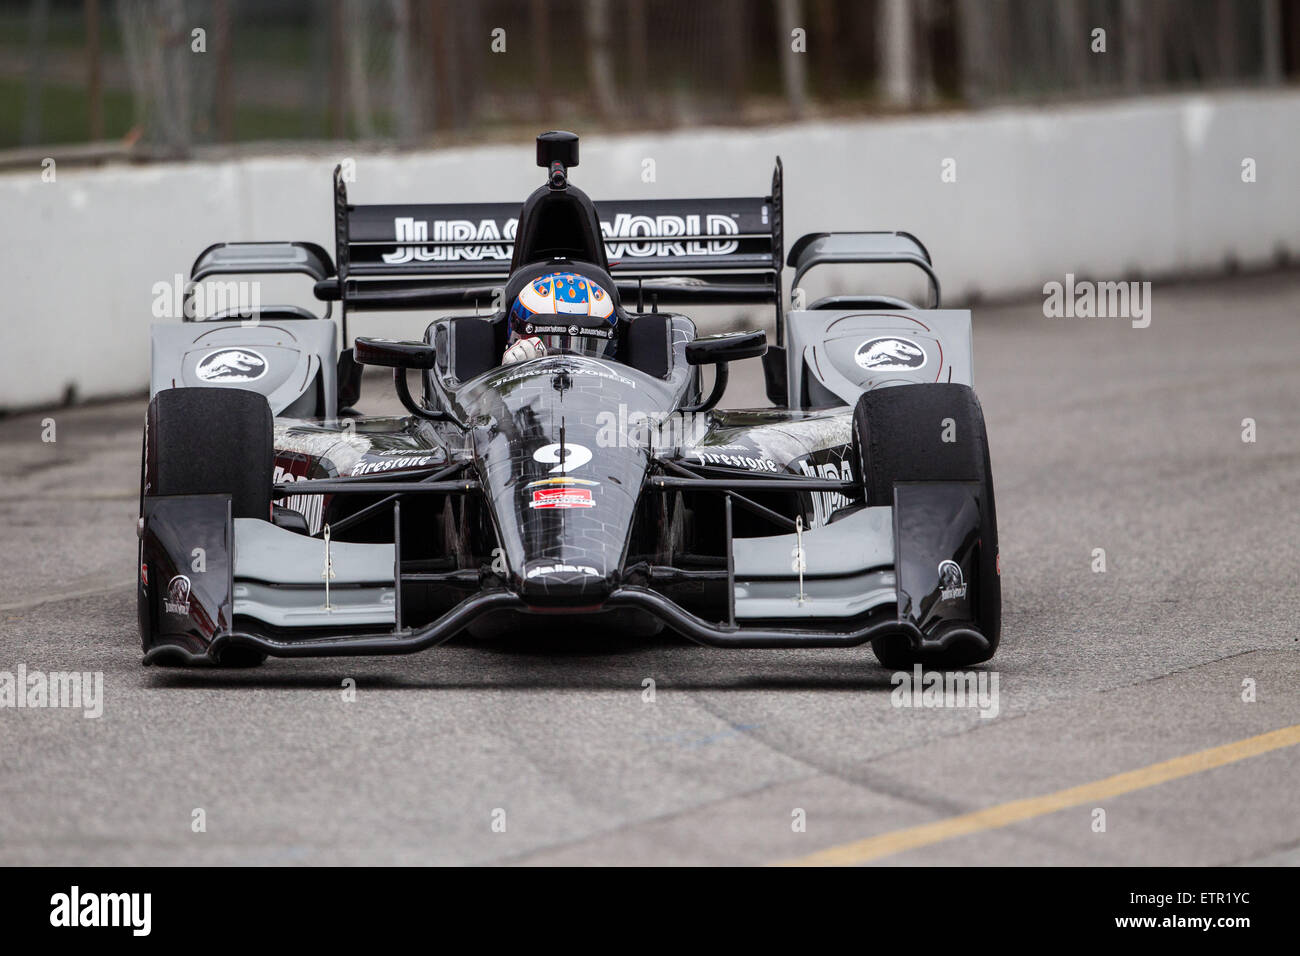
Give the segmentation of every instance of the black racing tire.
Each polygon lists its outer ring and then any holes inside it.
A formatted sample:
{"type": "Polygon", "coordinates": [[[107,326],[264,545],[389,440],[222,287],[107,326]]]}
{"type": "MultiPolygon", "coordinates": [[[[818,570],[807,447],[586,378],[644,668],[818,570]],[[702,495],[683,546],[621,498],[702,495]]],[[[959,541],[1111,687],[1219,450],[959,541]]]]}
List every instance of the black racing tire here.
{"type": "MultiPolygon", "coordinates": [[[[166,389],[157,393],[148,405],[142,469],[142,499],[149,496],[203,494],[231,494],[232,517],[270,519],[274,464],[273,417],[264,395],[244,389],[191,387],[166,389]]],[[[222,667],[247,667],[261,664],[267,655],[247,648],[230,647],[220,654],[217,664],[222,667]]],[[[171,663],[164,657],[159,664],[171,663]]]]}
{"type": "Polygon", "coordinates": [[[246,389],[189,387],[161,390],[149,403],[146,434],[144,495],[231,494],[233,517],[269,520],[271,513],[271,493],[274,458],[271,410],[264,396],[246,389]]]}
{"type": "Polygon", "coordinates": [[[982,487],[982,500],[987,504],[981,516],[977,625],[988,646],[962,643],[942,654],[915,652],[905,635],[890,635],[872,640],[872,650],[882,665],[892,669],[909,669],[916,663],[937,668],[963,667],[988,661],[1000,645],[1001,599],[996,511],[988,443],[982,408],[970,386],[947,383],[924,383],[883,387],[865,393],[859,399],[854,412],[854,443],[868,505],[893,505],[893,485],[897,481],[978,481],[982,487]],[[956,426],[956,441],[944,442],[942,420],[952,418],[956,426]]]}

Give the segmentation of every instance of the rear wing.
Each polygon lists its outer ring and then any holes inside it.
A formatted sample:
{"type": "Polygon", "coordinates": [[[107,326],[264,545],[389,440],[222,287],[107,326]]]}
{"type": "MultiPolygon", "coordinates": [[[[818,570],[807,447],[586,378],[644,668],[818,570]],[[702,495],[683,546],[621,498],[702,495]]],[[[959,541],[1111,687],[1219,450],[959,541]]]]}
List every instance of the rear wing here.
{"type": "MultiPolygon", "coordinates": [[[[475,203],[350,205],[340,168],[334,169],[334,212],[337,276],[316,282],[316,295],[326,301],[341,301],[344,311],[415,309],[464,305],[500,307],[497,297],[509,275],[520,206],[512,203],[475,203]]],[[[772,303],[780,314],[783,244],[782,166],[777,158],[770,196],[725,199],[604,201],[595,203],[612,275],[622,297],[642,309],[647,301],[668,305],[699,303],[772,303]]]]}
{"type": "MultiPolygon", "coordinates": [[[[804,276],[816,266],[835,263],[876,264],[910,264],[921,270],[928,279],[930,298],[927,308],[938,309],[941,301],[941,287],[927,248],[911,233],[900,231],[876,231],[872,232],[829,232],[804,235],[791,247],[788,264],[795,269],[791,289],[798,289],[804,276]]],[[[856,299],[869,302],[879,301],[877,296],[848,297],[820,300],[839,307],[848,307],[856,299]]]]}
{"type": "MultiPolygon", "coordinates": [[[[520,206],[513,203],[468,203],[357,205],[349,203],[340,166],[333,174],[335,263],[321,246],[305,242],[221,243],[207,248],[193,265],[192,282],[219,275],[294,272],[313,277],[316,298],[327,303],[341,302],[343,343],[349,342],[348,312],[457,307],[498,311],[512,261],[520,206]]],[[[644,312],[648,306],[763,303],[775,306],[775,363],[786,333],[783,309],[783,166],[777,157],[769,195],[762,197],[607,201],[595,203],[612,276],[622,299],[644,312]]],[[[829,232],[804,235],[790,249],[788,264],[794,269],[793,286],[796,290],[810,269],[829,263],[910,264],[923,272],[929,282],[929,308],[940,307],[940,284],[924,244],[907,232],[829,232]]],[[[871,294],[824,297],[806,309],[913,308],[901,299],[871,294]]],[[[303,309],[273,306],[274,318],[313,317],[303,309]]],[[[243,311],[232,310],[215,317],[243,317],[243,311]]]]}
{"type": "MultiPolygon", "coordinates": [[[[212,277],[281,274],[290,273],[306,275],[319,283],[335,275],[335,269],[328,253],[314,242],[217,242],[201,252],[191,267],[190,280],[184,291],[183,321],[214,321],[234,318],[245,319],[253,316],[247,305],[232,301],[230,307],[200,318],[194,306],[194,300],[199,284],[212,277]]],[[[322,317],[297,306],[283,305],[257,306],[257,317],[261,319],[304,319],[327,318],[331,317],[332,305],[328,300],[322,317]]],[[[230,297],[238,301],[238,294],[230,297]]]]}

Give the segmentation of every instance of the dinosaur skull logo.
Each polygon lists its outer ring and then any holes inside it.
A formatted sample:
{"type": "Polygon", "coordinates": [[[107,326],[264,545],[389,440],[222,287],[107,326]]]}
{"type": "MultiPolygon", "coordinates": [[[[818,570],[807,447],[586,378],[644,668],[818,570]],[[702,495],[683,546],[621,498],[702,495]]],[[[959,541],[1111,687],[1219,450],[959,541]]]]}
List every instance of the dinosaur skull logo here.
{"type": "Polygon", "coordinates": [[[164,601],[165,610],[169,613],[187,615],[190,610],[190,603],[191,581],[186,575],[176,575],[168,582],[166,597],[164,601]]]}
{"type": "Polygon", "coordinates": [[[259,353],[250,349],[226,348],[209,353],[198,362],[196,369],[197,377],[204,382],[224,384],[240,384],[254,381],[264,376],[269,368],[265,358],[259,353]]]}
{"type": "Polygon", "coordinates": [[[855,354],[855,361],[860,367],[872,371],[895,371],[920,369],[926,364],[927,356],[925,350],[918,345],[901,338],[887,337],[870,340],[861,344],[855,354]]]}
{"type": "Polygon", "coordinates": [[[966,586],[963,572],[960,565],[952,560],[944,560],[938,566],[938,577],[942,600],[949,600],[966,597],[966,586]]]}

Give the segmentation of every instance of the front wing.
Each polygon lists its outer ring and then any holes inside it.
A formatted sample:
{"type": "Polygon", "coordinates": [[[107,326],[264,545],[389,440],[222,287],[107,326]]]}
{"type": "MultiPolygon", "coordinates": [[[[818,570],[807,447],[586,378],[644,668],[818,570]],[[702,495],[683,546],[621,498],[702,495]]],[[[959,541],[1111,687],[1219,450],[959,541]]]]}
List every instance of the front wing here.
{"type": "Polygon", "coordinates": [[[445,643],[485,616],[502,612],[586,615],[629,610],[651,617],[687,639],[713,647],[847,647],[892,634],[905,635],[914,649],[940,651],[957,642],[987,642],[976,624],[981,491],[975,482],[917,482],[896,484],[893,504],[849,508],[822,527],[763,537],[732,538],[732,500],[763,486],[861,496],[848,482],[802,478],[694,478],[650,476],[644,493],[717,491],[721,499],[727,536],[725,570],[703,571],[660,566],[628,568],[599,606],[531,608],[504,576],[486,567],[438,574],[402,570],[400,530],[401,499],[412,494],[477,494],[477,481],[367,481],[322,479],[293,482],[294,494],[389,494],[395,522],[392,543],[325,542],[257,519],[231,519],[229,495],[146,497],[141,533],[140,620],[146,663],[177,658],[189,663],[217,663],[227,649],[239,648],[281,657],[405,654],[445,643]],[[402,609],[402,586],[434,580],[461,586],[468,595],[427,625],[406,626],[402,609]],[[725,616],[703,617],[669,597],[669,582],[709,577],[725,588],[725,616]]]}

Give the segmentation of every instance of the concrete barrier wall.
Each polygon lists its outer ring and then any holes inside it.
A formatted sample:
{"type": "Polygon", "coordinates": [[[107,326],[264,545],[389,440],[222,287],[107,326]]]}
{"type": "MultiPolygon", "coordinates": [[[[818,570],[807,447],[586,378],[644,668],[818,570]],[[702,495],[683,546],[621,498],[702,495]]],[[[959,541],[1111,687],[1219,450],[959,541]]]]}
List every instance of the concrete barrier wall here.
{"type": "MultiPolygon", "coordinates": [[[[927,242],[949,299],[1040,292],[1044,282],[1072,273],[1099,279],[1217,270],[1230,260],[1247,267],[1268,264],[1280,250],[1300,252],[1300,189],[1294,176],[1300,148],[1300,92],[1250,92],[884,120],[812,123],[751,130],[695,130],[587,139],[574,180],[595,199],[766,194],[774,155],[785,162],[787,245],[805,231],[906,228],[927,242]],[[941,182],[942,162],[956,160],[956,183],[941,182]],[[1257,182],[1242,182],[1242,161],[1255,159],[1257,182]],[[655,160],[655,181],[643,182],[644,160],[655,160]]],[[[330,172],[340,154],[59,170],[55,183],[42,182],[39,169],[0,176],[0,273],[4,278],[0,307],[0,410],[57,403],[70,386],[84,399],[146,388],[153,285],[187,270],[200,249],[217,240],[310,239],[332,250],[330,172]]],[[[397,154],[352,152],[358,176],[349,193],[355,202],[521,200],[542,180],[528,143],[397,154]]],[[[358,320],[377,334],[418,335],[426,316],[358,320]]]]}

